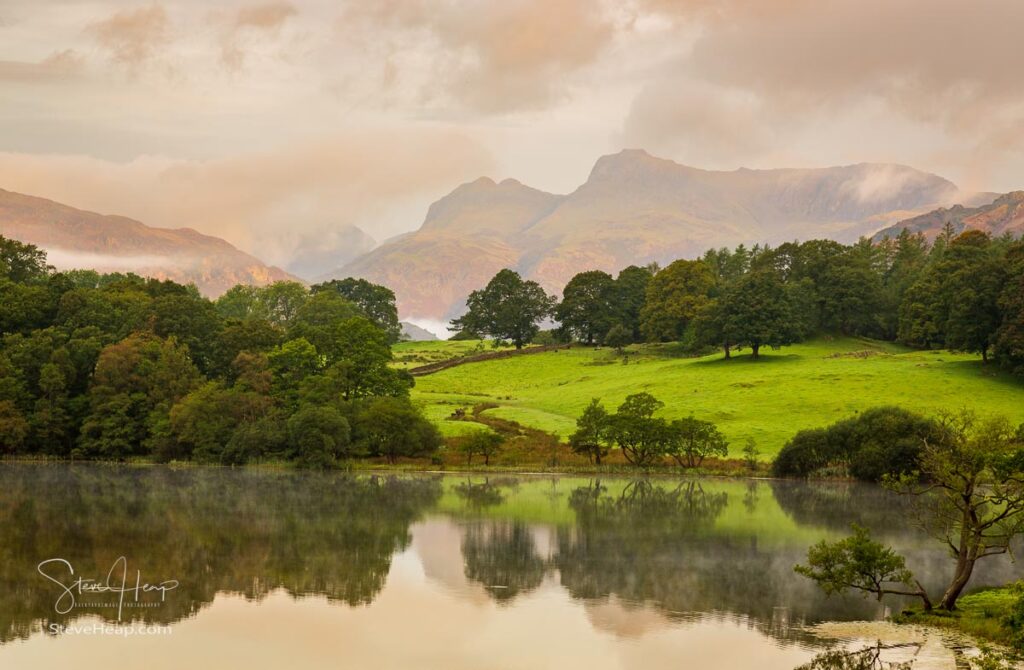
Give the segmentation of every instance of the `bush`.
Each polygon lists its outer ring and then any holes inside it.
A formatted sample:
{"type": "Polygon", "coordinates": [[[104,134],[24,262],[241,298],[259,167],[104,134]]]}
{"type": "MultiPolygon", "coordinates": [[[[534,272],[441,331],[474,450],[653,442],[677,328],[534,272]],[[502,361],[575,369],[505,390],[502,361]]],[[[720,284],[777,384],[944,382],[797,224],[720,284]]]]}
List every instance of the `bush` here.
{"type": "Polygon", "coordinates": [[[781,476],[806,477],[829,464],[830,460],[834,457],[830,443],[828,430],[819,428],[800,431],[786,444],[774,460],[772,468],[775,475],[781,476]]]}
{"type": "Polygon", "coordinates": [[[1010,642],[1017,650],[1024,650],[1024,581],[1018,581],[1011,586],[1012,590],[1018,596],[1008,614],[1003,618],[1002,623],[1009,632],[1010,642]]]}
{"type": "Polygon", "coordinates": [[[843,467],[857,480],[878,481],[888,474],[899,474],[915,470],[924,440],[936,436],[937,428],[933,420],[898,407],[884,406],[867,410],[857,416],[837,422],[827,428],[801,431],[785,445],[773,464],[773,473],[779,476],[807,477],[819,470],[829,467],[843,467]]]}

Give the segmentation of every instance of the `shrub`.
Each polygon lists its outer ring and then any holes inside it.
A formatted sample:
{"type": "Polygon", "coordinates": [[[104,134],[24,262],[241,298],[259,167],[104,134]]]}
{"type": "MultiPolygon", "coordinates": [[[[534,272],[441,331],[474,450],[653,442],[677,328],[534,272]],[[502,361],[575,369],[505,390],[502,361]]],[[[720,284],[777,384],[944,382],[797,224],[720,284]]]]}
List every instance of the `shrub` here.
{"type": "Polygon", "coordinates": [[[857,416],[842,420],[826,428],[801,431],[785,445],[773,464],[773,471],[775,475],[806,477],[826,467],[843,467],[854,477],[866,481],[878,481],[888,474],[900,474],[915,470],[924,440],[938,436],[935,421],[898,407],[884,406],[867,410],[857,416]]]}

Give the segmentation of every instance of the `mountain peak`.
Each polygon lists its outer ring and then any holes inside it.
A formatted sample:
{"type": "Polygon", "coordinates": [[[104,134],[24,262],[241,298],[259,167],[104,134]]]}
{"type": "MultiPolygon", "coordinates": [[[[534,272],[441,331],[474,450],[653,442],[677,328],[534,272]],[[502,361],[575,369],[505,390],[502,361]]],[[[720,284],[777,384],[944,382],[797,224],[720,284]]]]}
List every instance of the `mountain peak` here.
{"type": "Polygon", "coordinates": [[[654,175],[671,174],[685,174],[696,170],[670,160],[653,156],[643,149],[624,149],[616,153],[602,156],[596,161],[586,183],[610,181],[627,182],[654,175]]]}

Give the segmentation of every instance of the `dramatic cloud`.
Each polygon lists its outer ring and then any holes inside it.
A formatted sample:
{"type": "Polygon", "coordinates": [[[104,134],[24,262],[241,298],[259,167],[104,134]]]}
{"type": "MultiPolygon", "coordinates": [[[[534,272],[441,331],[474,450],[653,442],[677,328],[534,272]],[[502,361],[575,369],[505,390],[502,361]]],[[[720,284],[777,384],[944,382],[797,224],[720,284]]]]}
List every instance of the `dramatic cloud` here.
{"type": "MultiPolygon", "coordinates": [[[[0,186],[165,226],[192,225],[283,265],[332,239],[344,246],[338,227],[356,224],[377,240],[418,226],[430,202],[477,176],[512,177],[542,189],[561,193],[583,181],[597,156],[631,146],[701,168],[802,167],[870,162],[906,164],[948,177],[967,189],[1004,191],[1024,186],[1024,50],[1019,46],[1024,4],[1016,0],[661,0],[235,0],[212,4],[196,0],[46,0],[4,0],[0,27],[0,168],[0,186]]],[[[883,173],[864,186],[863,198],[892,187],[894,176],[883,173]]]]}

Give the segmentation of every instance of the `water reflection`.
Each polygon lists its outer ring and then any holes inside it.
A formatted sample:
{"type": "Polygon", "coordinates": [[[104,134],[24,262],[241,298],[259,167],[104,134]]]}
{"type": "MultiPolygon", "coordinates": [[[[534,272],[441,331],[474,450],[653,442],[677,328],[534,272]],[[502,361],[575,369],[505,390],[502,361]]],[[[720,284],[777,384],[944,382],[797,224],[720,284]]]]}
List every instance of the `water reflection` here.
{"type": "MultiPolygon", "coordinates": [[[[382,625],[388,634],[365,632],[346,654],[392,645],[437,649],[427,667],[457,667],[467,650],[440,643],[446,636],[423,637],[424,628],[447,622],[495,654],[509,641],[479,633],[480,626],[510,627],[512,638],[544,623],[533,635],[542,636],[562,631],[565,650],[602,639],[643,640],[643,663],[705,655],[704,667],[731,667],[721,654],[746,654],[762,667],[791,667],[809,659],[825,642],[802,630],[807,622],[877,618],[883,605],[855,598],[826,598],[791,570],[812,541],[844,533],[854,520],[898,547],[927,586],[938,586],[949,568],[941,547],[906,527],[899,499],[873,486],[776,482],[562,478],[365,476],[237,470],[7,464],[0,466],[0,642],[34,638],[53,624],[93,618],[115,620],[114,610],[81,607],[63,615],[53,611],[57,590],[35,571],[40,560],[61,556],[73,564],[78,575],[103,576],[119,555],[149,578],[174,578],[182,583],[159,607],[123,611],[123,620],[177,624],[181,630],[212,630],[227,607],[236,621],[268,616],[279,626],[307,624],[289,634],[303,640],[313,615],[366,632],[382,625]],[[685,639],[704,647],[678,650],[685,639]],[[674,649],[663,658],[652,643],[674,649]]],[[[976,583],[1005,581],[1014,577],[1009,561],[992,561],[976,583]]],[[[278,638],[249,632],[248,644],[267,645],[278,638]]],[[[0,646],[0,667],[6,653],[28,653],[0,646]]],[[[186,663],[176,645],[171,660],[186,663]]],[[[253,667],[274,667],[267,656],[253,667]]],[[[620,667],[599,661],[592,667],[620,667]]]]}

